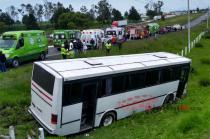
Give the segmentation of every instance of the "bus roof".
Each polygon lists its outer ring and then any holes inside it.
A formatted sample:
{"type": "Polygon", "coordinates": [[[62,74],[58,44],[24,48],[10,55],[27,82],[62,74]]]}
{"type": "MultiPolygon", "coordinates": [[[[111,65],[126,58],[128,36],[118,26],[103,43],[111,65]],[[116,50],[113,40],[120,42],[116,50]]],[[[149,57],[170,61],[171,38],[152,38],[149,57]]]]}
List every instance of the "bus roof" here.
{"type": "Polygon", "coordinates": [[[100,57],[88,58],[78,59],[60,60],[52,61],[36,62],[36,64],[40,65],[44,68],[50,69],[53,73],[55,72],[64,78],[65,81],[75,80],[80,79],[106,75],[132,71],[136,70],[140,70],[159,67],[174,65],[191,63],[190,59],[173,54],[164,52],[159,52],[155,53],[148,53],[142,54],[126,55],[114,56],[104,57],[100,57]]]}

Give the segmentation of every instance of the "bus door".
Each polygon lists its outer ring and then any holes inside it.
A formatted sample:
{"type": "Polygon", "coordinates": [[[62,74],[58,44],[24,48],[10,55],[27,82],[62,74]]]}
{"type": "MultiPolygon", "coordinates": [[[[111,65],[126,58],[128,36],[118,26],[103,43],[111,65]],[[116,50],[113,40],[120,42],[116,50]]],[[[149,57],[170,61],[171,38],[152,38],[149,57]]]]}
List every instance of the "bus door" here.
{"type": "Polygon", "coordinates": [[[190,68],[190,66],[185,66],[181,68],[180,82],[179,85],[177,93],[177,97],[180,98],[181,98],[183,94],[184,94],[186,90],[186,86],[188,79],[190,68]]]}
{"type": "Polygon", "coordinates": [[[82,89],[82,100],[83,104],[82,111],[81,126],[81,130],[84,130],[92,128],[94,126],[95,116],[96,103],[97,95],[97,83],[95,82],[89,82],[91,83],[87,83],[83,84],[82,89]]]}

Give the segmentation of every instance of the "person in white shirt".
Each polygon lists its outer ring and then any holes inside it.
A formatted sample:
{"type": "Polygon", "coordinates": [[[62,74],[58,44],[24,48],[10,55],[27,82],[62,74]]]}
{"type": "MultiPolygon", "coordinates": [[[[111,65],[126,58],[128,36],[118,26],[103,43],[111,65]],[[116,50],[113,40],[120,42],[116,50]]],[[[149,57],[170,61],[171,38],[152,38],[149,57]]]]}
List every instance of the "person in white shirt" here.
{"type": "Polygon", "coordinates": [[[87,49],[87,45],[85,41],[83,41],[83,52],[86,53],[87,49]]]}

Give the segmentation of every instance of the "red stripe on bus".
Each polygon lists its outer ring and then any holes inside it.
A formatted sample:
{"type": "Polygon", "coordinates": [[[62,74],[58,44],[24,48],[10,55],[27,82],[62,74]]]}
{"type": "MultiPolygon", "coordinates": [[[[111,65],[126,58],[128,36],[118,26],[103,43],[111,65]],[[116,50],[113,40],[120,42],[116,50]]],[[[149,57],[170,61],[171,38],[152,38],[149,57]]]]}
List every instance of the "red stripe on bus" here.
{"type": "Polygon", "coordinates": [[[52,98],[47,95],[42,91],[32,82],[32,85],[43,95],[51,101],[52,101],[52,98]]]}
{"type": "Polygon", "coordinates": [[[156,97],[143,100],[129,104],[120,106],[121,107],[114,108],[117,109],[121,109],[122,108],[131,106],[137,104],[148,101],[161,97],[165,96],[167,94],[156,97]]]}

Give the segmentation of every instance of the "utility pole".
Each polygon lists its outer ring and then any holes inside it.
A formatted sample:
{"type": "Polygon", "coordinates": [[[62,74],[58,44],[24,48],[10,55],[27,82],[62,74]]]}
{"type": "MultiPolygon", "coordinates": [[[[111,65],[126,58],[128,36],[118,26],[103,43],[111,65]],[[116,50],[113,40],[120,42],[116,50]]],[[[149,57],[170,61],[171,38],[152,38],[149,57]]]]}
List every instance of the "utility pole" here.
{"type": "Polygon", "coordinates": [[[191,35],[190,37],[191,32],[190,34],[191,29],[190,16],[190,4],[189,0],[188,1],[188,51],[190,51],[191,45],[191,37],[190,39],[191,35]]]}
{"type": "Polygon", "coordinates": [[[210,10],[208,6],[207,18],[207,30],[209,27],[209,12],[210,10]]]}

